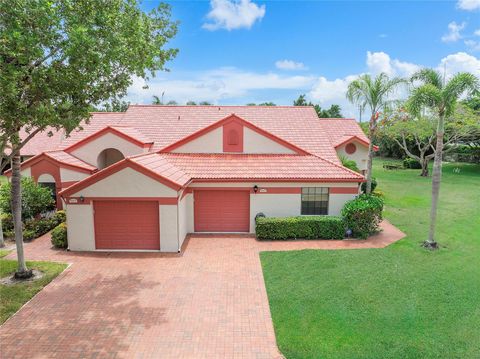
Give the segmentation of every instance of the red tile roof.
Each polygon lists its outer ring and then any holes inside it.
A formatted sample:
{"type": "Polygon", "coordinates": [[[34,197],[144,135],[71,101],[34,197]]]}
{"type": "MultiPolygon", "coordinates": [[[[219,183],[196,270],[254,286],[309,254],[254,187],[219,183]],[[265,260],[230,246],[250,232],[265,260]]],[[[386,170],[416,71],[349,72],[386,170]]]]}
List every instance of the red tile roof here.
{"type": "Polygon", "coordinates": [[[368,146],[369,140],[355,119],[337,118],[321,118],[320,123],[325,132],[327,133],[333,147],[336,147],[344,143],[353,137],[357,137],[361,142],[365,142],[368,146]]]}
{"type": "Polygon", "coordinates": [[[339,181],[350,181],[359,182],[363,180],[363,176],[339,165],[312,155],[282,155],[236,154],[187,154],[165,153],[150,153],[143,155],[131,157],[130,160],[163,177],[181,186],[185,185],[191,180],[283,180],[288,181],[292,180],[339,181]]]}
{"type": "Polygon", "coordinates": [[[234,114],[276,136],[310,153],[339,164],[334,147],[355,135],[368,143],[368,139],[354,119],[318,119],[313,107],[275,106],[168,106],[146,105],[131,105],[125,113],[117,113],[99,112],[93,113],[89,123],[81,122],[82,130],[74,130],[67,138],[62,131],[57,132],[53,129],[53,137],[46,136],[50,129],[35,136],[22,150],[22,155],[34,155],[46,151],[66,148],[108,126],[115,128],[144,143],[153,143],[151,151],[157,151],[178,141],[230,115],[234,114]]]}
{"type": "Polygon", "coordinates": [[[61,150],[57,150],[59,151],[53,151],[45,152],[44,154],[49,157],[55,160],[64,164],[81,168],[93,171],[97,168],[93,166],[70,154],[61,150]]]}

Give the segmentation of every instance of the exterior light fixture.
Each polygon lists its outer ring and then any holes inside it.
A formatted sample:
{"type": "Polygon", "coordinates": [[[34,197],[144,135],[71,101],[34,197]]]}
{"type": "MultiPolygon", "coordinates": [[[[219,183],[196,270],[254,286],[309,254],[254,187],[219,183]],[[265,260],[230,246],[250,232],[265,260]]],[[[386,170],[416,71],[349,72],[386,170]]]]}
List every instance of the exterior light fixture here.
{"type": "Polygon", "coordinates": [[[79,198],[80,200],[80,202],[84,202],[85,199],[84,196],[81,195],[79,198]]]}
{"type": "Polygon", "coordinates": [[[257,193],[259,189],[260,188],[256,185],[254,185],[253,189],[254,193],[257,193]]]}

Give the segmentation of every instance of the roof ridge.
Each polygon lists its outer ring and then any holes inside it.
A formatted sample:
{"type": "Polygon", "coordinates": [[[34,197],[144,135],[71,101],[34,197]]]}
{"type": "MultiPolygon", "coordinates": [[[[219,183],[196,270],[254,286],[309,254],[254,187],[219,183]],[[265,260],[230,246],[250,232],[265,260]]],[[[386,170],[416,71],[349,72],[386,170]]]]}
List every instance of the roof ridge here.
{"type": "MultiPolygon", "coordinates": [[[[220,107],[227,108],[239,107],[244,108],[268,108],[272,109],[277,108],[286,108],[303,109],[307,108],[310,109],[315,107],[313,106],[305,106],[283,105],[270,106],[264,105],[257,105],[253,106],[243,105],[166,105],[144,104],[130,104],[129,107],[156,107],[161,108],[159,107],[166,108],[192,108],[207,107],[216,108],[220,107]]],[[[107,113],[105,112],[90,112],[93,113],[107,113]]],[[[114,113],[121,113],[119,112],[111,112],[114,113]]],[[[121,112],[124,113],[126,112],[121,112]]]]}
{"type": "Polygon", "coordinates": [[[285,153],[231,153],[227,152],[217,153],[191,153],[157,152],[152,152],[160,155],[164,155],[173,157],[177,156],[200,157],[226,156],[242,156],[246,157],[249,156],[253,157],[257,156],[274,157],[318,157],[311,154],[303,154],[293,153],[289,154],[285,153]]]}
{"type": "Polygon", "coordinates": [[[356,121],[356,119],[354,118],[340,117],[336,118],[338,117],[328,117],[330,118],[323,117],[319,117],[320,120],[352,120],[356,121]]]}
{"type": "Polygon", "coordinates": [[[342,165],[340,165],[332,161],[331,161],[319,156],[314,156],[316,157],[339,168],[347,171],[358,176],[361,176],[358,172],[351,170],[346,167],[342,165]]]}

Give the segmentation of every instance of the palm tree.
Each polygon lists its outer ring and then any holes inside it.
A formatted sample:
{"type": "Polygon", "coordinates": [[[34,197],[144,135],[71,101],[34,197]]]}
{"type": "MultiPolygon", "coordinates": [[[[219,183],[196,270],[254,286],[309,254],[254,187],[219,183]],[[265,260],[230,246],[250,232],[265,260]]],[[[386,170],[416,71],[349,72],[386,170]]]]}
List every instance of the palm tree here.
{"type": "Polygon", "coordinates": [[[445,119],[453,115],[457,103],[460,97],[466,93],[473,93],[479,86],[479,81],[477,77],[469,73],[459,73],[455,75],[446,83],[445,78],[437,71],[430,69],[422,69],[413,75],[411,80],[420,82],[420,85],[413,89],[407,102],[407,107],[412,114],[418,115],[425,109],[431,110],[437,118],[436,143],[434,162],[432,177],[432,198],[430,216],[430,227],[428,240],[424,242],[424,247],[431,249],[435,249],[439,246],[435,240],[435,232],[438,202],[440,188],[442,169],[442,156],[444,136],[445,119]]]}
{"type": "Polygon", "coordinates": [[[346,96],[349,101],[359,106],[363,110],[367,105],[371,112],[368,135],[370,142],[368,152],[368,157],[366,179],[366,193],[371,194],[372,172],[373,146],[373,139],[376,129],[379,111],[382,110],[391,102],[390,97],[401,83],[405,83],[405,80],[397,77],[390,79],[386,73],[381,73],[374,78],[367,74],[361,75],[359,78],[351,82],[348,86],[346,96]]]}

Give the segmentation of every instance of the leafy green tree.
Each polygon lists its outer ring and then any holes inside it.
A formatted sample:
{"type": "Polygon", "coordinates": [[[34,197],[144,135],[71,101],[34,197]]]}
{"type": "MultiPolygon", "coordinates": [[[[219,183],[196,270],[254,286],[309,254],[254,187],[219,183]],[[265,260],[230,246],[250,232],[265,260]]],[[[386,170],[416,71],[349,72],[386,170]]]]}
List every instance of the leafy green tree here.
{"type": "Polygon", "coordinates": [[[167,43],[176,33],[178,25],[170,20],[170,7],[163,3],[147,13],[142,11],[138,0],[35,0],[16,0],[12,1],[0,1],[0,142],[1,163],[0,171],[12,162],[12,212],[14,219],[18,261],[17,277],[27,277],[31,275],[26,266],[23,250],[21,212],[20,155],[21,148],[34,136],[50,127],[59,130],[63,129],[68,133],[77,127],[81,120],[88,119],[90,109],[114,98],[124,96],[134,76],[146,79],[156,71],[164,69],[165,63],[175,57],[177,49],[164,49],[167,43]],[[23,127],[27,132],[27,136],[20,139],[20,131],[23,127]]]}
{"type": "Polygon", "coordinates": [[[186,104],[188,106],[193,106],[197,105],[195,101],[187,101],[186,104]]]}
{"type": "Polygon", "coordinates": [[[200,104],[199,105],[206,106],[210,106],[213,104],[207,101],[202,101],[198,103],[200,104]]]}
{"type": "Polygon", "coordinates": [[[163,95],[162,93],[162,98],[156,95],[153,95],[153,97],[152,104],[157,105],[163,105],[163,100],[162,102],[163,95]]]}
{"type": "Polygon", "coordinates": [[[175,106],[179,104],[174,100],[169,100],[171,101],[168,101],[166,105],[171,106],[175,106]]]}
{"type": "Polygon", "coordinates": [[[275,103],[271,102],[265,102],[258,104],[258,106],[277,106],[275,103]]]}
{"type": "Polygon", "coordinates": [[[101,108],[100,109],[101,112],[125,112],[128,108],[130,104],[130,102],[125,101],[115,98],[111,100],[113,101],[108,102],[101,108]]]}
{"type": "MultiPolygon", "coordinates": [[[[30,177],[24,177],[21,179],[22,191],[22,219],[23,221],[30,218],[34,218],[39,215],[54,208],[55,203],[52,196],[52,191],[50,188],[39,185],[30,177]]],[[[0,212],[7,213],[12,213],[11,202],[12,204],[11,191],[12,183],[6,183],[0,187],[0,212]]]]}
{"type": "Polygon", "coordinates": [[[459,99],[462,95],[472,93],[479,88],[479,81],[477,77],[469,73],[459,73],[454,75],[447,83],[439,72],[431,69],[422,69],[413,75],[411,79],[413,83],[420,83],[411,92],[410,96],[407,103],[407,107],[412,114],[419,116],[423,110],[427,109],[435,116],[437,121],[436,134],[436,141],[432,181],[432,199],[430,215],[430,226],[428,239],[424,243],[425,248],[436,249],[438,245],[435,239],[435,234],[438,203],[442,170],[442,156],[444,143],[445,129],[445,123],[446,119],[453,115],[459,99]]]}
{"type": "Polygon", "coordinates": [[[379,111],[382,111],[391,102],[390,97],[404,80],[400,78],[396,78],[390,79],[387,74],[382,73],[373,79],[369,74],[362,75],[348,85],[346,96],[348,100],[354,104],[359,105],[362,109],[369,108],[371,112],[368,135],[370,142],[368,152],[368,156],[366,178],[366,194],[371,194],[372,172],[373,148],[373,141],[377,125],[377,121],[379,117],[379,111]]]}
{"type": "Polygon", "coordinates": [[[322,109],[321,105],[315,104],[311,103],[313,102],[307,102],[305,94],[301,94],[297,99],[293,101],[293,105],[296,106],[313,106],[319,118],[341,118],[343,117],[341,113],[341,108],[340,106],[335,104],[331,105],[329,109],[322,109]]]}

